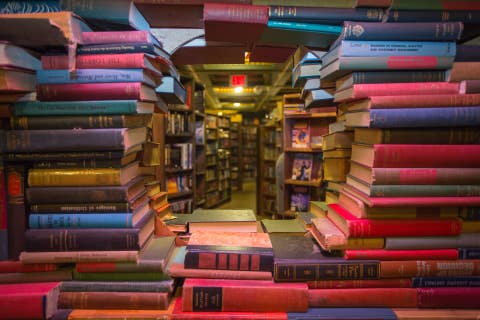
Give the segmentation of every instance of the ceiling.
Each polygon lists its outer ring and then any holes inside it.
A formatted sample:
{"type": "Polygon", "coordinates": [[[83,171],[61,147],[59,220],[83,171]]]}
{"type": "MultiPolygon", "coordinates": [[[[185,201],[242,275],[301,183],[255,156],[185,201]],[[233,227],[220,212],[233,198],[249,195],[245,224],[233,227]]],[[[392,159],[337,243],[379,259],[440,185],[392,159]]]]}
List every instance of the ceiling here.
{"type": "Polygon", "coordinates": [[[250,62],[250,56],[245,47],[227,43],[208,43],[204,41],[204,29],[157,28],[152,30],[153,34],[162,42],[166,51],[170,53],[174,62],[182,75],[194,79],[205,88],[205,101],[208,109],[221,110],[229,110],[241,112],[268,112],[276,107],[277,101],[281,100],[281,96],[286,93],[298,92],[298,88],[291,88],[291,72],[293,65],[292,54],[295,50],[291,47],[288,51],[284,51],[282,56],[269,59],[276,62],[250,62]],[[230,75],[246,75],[247,84],[240,93],[230,85],[230,75]]]}

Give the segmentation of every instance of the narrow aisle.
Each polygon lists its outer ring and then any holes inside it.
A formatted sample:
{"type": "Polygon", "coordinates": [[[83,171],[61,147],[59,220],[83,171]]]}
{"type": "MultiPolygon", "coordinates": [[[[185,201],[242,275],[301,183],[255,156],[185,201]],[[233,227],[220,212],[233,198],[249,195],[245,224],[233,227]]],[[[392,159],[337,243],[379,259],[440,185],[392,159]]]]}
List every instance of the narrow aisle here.
{"type": "Polygon", "coordinates": [[[243,183],[243,191],[232,191],[232,197],[231,201],[217,207],[217,209],[252,209],[256,215],[256,181],[252,181],[243,183]]]}

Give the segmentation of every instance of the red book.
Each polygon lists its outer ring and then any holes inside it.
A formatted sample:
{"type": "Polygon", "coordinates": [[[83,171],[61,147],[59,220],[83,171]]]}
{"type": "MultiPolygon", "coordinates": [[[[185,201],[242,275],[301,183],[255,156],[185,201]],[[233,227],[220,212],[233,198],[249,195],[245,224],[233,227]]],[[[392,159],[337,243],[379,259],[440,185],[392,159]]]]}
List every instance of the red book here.
{"type": "Polygon", "coordinates": [[[204,19],[205,39],[208,41],[214,41],[252,44],[260,38],[267,25],[269,7],[265,6],[217,3],[206,3],[204,6],[204,19]]]}
{"type": "Polygon", "coordinates": [[[417,288],[418,303],[418,307],[423,308],[439,308],[473,308],[478,309],[479,307],[480,287],[450,287],[448,288],[417,288]]]}
{"type": "Polygon", "coordinates": [[[439,94],[460,94],[460,84],[457,82],[417,82],[413,83],[391,83],[355,84],[351,87],[334,93],[334,102],[341,102],[358,99],[365,98],[372,96],[412,95],[439,94]]]}
{"type": "Polygon", "coordinates": [[[184,283],[182,296],[183,298],[183,311],[217,311],[266,312],[306,312],[308,308],[308,289],[306,283],[276,283],[272,281],[252,280],[235,280],[203,279],[187,278],[184,283]]]}
{"type": "Polygon", "coordinates": [[[327,217],[348,237],[352,238],[371,237],[398,236],[450,236],[459,235],[461,231],[461,219],[376,219],[361,219],[354,216],[342,207],[337,204],[329,204],[327,217]]]}
{"type": "Polygon", "coordinates": [[[43,101],[76,101],[99,100],[133,100],[150,101],[154,102],[159,100],[158,99],[154,89],[139,82],[132,82],[130,83],[96,83],[74,84],[41,84],[37,85],[37,90],[38,100],[43,101]]]}
{"type": "Polygon", "coordinates": [[[395,279],[383,279],[369,280],[365,279],[349,280],[329,280],[307,281],[308,289],[335,289],[358,288],[412,288],[412,283],[411,279],[407,278],[397,278],[395,279]]]}
{"type": "Polygon", "coordinates": [[[160,45],[157,39],[154,38],[150,31],[146,30],[133,30],[127,31],[104,31],[86,32],[82,32],[83,41],[85,45],[92,44],[122,43],[152,43],[160,45]]]}
{"type": "Polygon", "coordinates": [[[345,250],[344,255],[345,259],[355,259],[359,260],[363,259],[372,260],[376,259],[381,260],[420,260],[424,259],[441,260],[439,259],[448,260],[453,260],[458,259],[458,249],[441,249],[419,250],[395,250],[373,249],[365,249],[363,250],[345,250]]]}
{"type": "Polygon", "coordinates": [[[348,103],[348,110],[353,111],[373,109],[388,109],[411,108],[448,107],[475,106],[480,105],[480,94],[436,94],[414,95],[408,94],[406,95],[394,95],[376,96],[378,95],[371,96],[367,99],[355,101],[348,103]]]}
{"type": "Polygon", "coordinates": [[[182,297],[176,299],[173,311],[171,317],[168,319],[175,320],[206,320],[217,319],[232,320],[236,319],[255,320],[287,320],[288,318],[286,312],[250,312],[246,311],[242,312],[226,312],[228,311],[220,312],[191,312],[182,310],[182,297]]]}
{"type": "Polygon", "coordinates": [[[454,168],[465,167],[476,168],[480,167],[480,144],[464,145],[451,145],[441,144],[437,145],[429,144],[382,144],[366,145],[353,143],[352,146],[351,160],[369,167],[400,168],[454,168]]]}
{"type": "Polygon", "coordinates": [[[413,288],[361,288],[357,289],[314,289],[308,291],[309,299],[309,307],[343,307],[357,307],[361,308],[372,307],[394,307],[411,308],[417,306],[417,291],[413,288]]]}
{"type": "Polygon", "coordinates": [[[58,269],[58,265],[53,263],[48,263],[28,264],[24,264],[20,261],[15,261],[9,260],[7,261],[0,261],[0,273],[12,273],[35,272],[43,272],[54,271],[58,269]]]}
{"type": "Polygon", "coordinates": [[[57,303],[59,295],[59,282],[42,282],[38,283],[30,283],[0,284],[0,319],[47,319],[54,315],[57,310],[57,303]]]}
{"type": "Polygon", "coordinates": [[[476,276],[480,275],[480,260],[475,260],[423,260],[409,261],[405,260],[391,261],[380,261],[381,278],[396,278],[419,277],[444,277],[467,276],[476,276]]]}

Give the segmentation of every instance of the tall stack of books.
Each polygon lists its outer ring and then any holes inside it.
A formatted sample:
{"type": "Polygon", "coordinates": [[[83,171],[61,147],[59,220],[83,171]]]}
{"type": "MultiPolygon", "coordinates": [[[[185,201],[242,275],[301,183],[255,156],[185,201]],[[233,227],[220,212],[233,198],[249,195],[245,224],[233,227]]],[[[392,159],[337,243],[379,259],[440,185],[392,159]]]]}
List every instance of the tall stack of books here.
{"type": "MultiPolygon", "coordinates": [[[[342,34],[322,59],[321,80],[336,81],[335,101],[340,103],[339,108],[345,112],[345,125],[354,129],[350,168],[345,184],[339,195],[338,204],[330,204],[326,217],[313,219],[312,233],[323,249],[338,257],[340,266],[346,271],[329,282],[317,282],[309,293],[311,307],[366,307],[419,308],[418,312],[428,317],[431,308],[478,308],[479,242],[478,214],[480,206],[479,171],[479,91],[471,86],[480,79],[472,72],[462,77],[454,67],[457,61],[479,60],[456,50],[464,29],[463,22],[391,22],[387,19],[385,23],[359,22],[345,22],[342,34]]],[[[471,47],[465,51],[474,52],[479,49],[471,47]]]]}

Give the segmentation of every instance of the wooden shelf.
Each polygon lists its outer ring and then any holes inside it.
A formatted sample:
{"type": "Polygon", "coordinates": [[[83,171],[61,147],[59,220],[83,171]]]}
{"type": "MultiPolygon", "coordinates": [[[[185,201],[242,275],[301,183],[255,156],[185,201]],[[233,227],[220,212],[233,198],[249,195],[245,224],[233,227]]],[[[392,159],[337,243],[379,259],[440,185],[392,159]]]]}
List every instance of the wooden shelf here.
{"type": "Polygon", "coordinates": [[[301,148],[285,147],[284,150],[286,152],[294,152],[309,153],[313,153],[322,152],[322,151],[321,147],[317,148],[301,148]]]}
{"type": "Polygon", "coordinates": [[[169,200],[176,199],[193,195],[193,191],[185,191],[183,192],[173,193],[169,193],[167,196],[167,197],[169,200]]]}
{"type": "Polygon", "coordinates": [[[284,182],[285,184],[292,185],[302,186],[315,187],[320,187],[321,183],[321,180],[303,181],[290,179],[286,179],[284,182]]]}
{"type": "Polygon", "coordinates": [[[189,172],[193,170],[193,168],[186,169],[180,168],[165,168],[165,173],[168,174],[174,174],[178,173],[189,172]]]}

